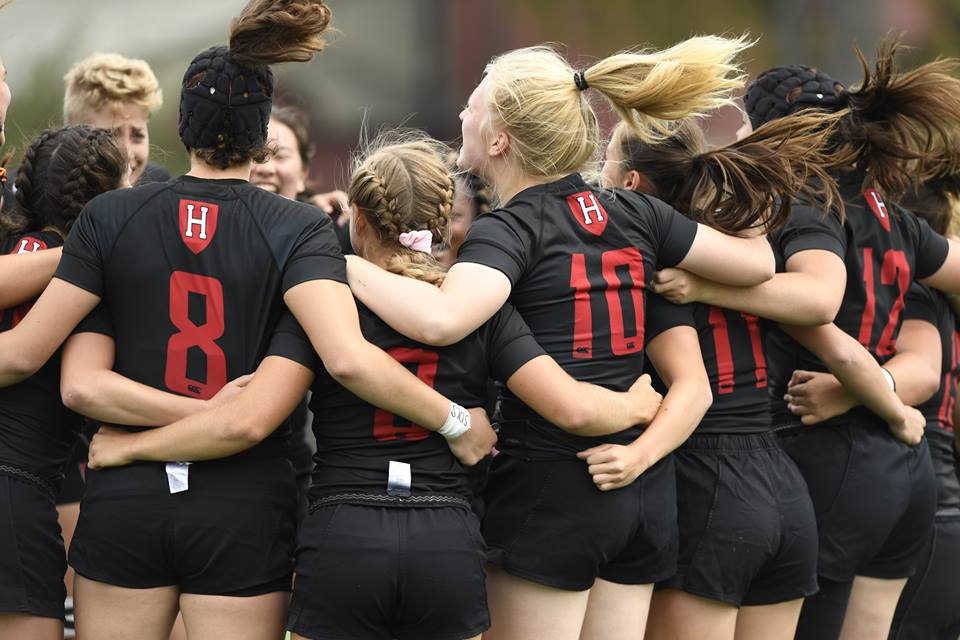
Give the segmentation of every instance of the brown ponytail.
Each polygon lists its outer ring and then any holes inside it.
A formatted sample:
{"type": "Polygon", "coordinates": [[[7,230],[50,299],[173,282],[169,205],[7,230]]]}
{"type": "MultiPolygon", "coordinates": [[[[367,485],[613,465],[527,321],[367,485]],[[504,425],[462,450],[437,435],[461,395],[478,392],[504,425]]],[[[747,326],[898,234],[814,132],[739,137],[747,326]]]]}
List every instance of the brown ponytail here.
{"type": "Polygon", "coordinates": [[[270,65],[283,62],[306,62],[323,49],[325,43],[321,36],[328,31],[332,11],[320,0],[251,0],[237,17],[231,22],[229,40],[230,57],[238,63],[253,67],[270,65]]]}
{"type": "Polygon", "coordinates": [[[878,187],[889,197],[896,198],[908,191],[918,189],[922,183],[941,178],[955,172],[960,165],[960,129],[957,125],[960,117],[960,81],[953,77],[960,69],[960,59],[941,59],[907,72],[898,72],[894,61],[900,43],[890,40],[879,48],[875,67],[872,71],[859,47],[854,49],[864,71],[863,84],[847,93],[847,109],[843,111],[834,136],[834,163],[843,170],[850,170],[854,166],[867,172],[866,182],[878,187]]]}
{"type": "Polygon", "coordinates": [[[828,208],[835,202],[842,206],[835,184],[826,171],[831,162],[825,151],[826,143],[839,116],[824,116],[820,113],[800,113],[767,123],[742,140],[720,148],[708,150],[702,131],[694,119],[685,120],[673,136],[658,143],[646,143],[622,124],[615,132],[625,170],[635,170],[645,178],[650,188],[650,193],[697,220],[728,233],[742,233],[761,224],[768,231],[781,227],[789,215],[791,200],[798,195],[816,202],[818,207],[828,208]]]}

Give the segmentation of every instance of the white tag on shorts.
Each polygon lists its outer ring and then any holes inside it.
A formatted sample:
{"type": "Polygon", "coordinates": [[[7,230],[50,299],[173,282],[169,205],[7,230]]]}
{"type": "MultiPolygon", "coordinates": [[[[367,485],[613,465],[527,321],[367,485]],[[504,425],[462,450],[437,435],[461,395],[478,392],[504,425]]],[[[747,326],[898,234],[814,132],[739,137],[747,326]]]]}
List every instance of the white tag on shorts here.
{"type": "Polygon", "coordinates": [[[400,462],[391,460],[389,464],[387,490],[388,495],[403,496],[409,496],[411,492],[411,467],[409,463],[400,462]]]}
{"type": "Polygon", "coordinates": [[[189,463],[179,462],[167,462],[165,468],[168,482],[169,492],[173,494],[187,491],[189,487],[189,463]]]}

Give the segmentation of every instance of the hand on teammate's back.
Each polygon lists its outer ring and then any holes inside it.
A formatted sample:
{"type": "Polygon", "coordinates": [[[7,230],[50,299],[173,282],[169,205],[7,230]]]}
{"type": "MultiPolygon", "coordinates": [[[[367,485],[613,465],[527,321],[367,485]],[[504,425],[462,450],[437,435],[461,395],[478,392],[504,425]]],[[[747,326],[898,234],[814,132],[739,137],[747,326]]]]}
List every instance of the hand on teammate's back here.
{"type": "Polygon", "coordinates": [[[491,426],[488,416],[483,408],[468,409],[471,417],[471,428],[458,438],[446,440],[451,451],[464,466],[472,466],[476,464],[490,453],[497,441],[497,437],[491,426]]]}
{"type": "Polygon", "coordinates": [[[635,424],[647,424],[652,421],[658,411],[663,400],[663,396],[652,387],[650,374],[642,374],[627,392],[633,402],[634,419],[635,424]]]}
{"type": "Polygon", "coordinates": [[[578,458],[585,460],[594,483],[602,491],[607,491],[624,487],[630,484],[650,466],[642,448],[635,442],[630,445],[603,444],[577,453],[578,458]]]}
{"type": "Polygon", "coordinates": [[[911,446],[919,444],[923,439],[926,420],[922,413],[913,407],[905,406],[905,419],[903,425],[888,425],[892,434],[898,439],[911,446]]]}
{"type": "Polygon", "coordinates": [[[788,392],[784,397],[790,411],[801,418],[802,424],[813,425],[843,414],[857,405],[856,401],[844,388],[834,375],[827,373],[795,370],[788,385],[788,392]]]}
{"type": "Polygon", "coordinates": [[[231,381],[222,387],[208,402],[211,408],[222,406],[240,394],[252,379],[255,374],[248,374],[239,377],[231,381]]]}
{"type": "Polygon", "coordinates": [[[698,301],[701,278],[683,269],[668,268],[655,272],[651,288],[653,292],[676,304],[683,304],[698,301]]]}
{"type": "Polygon", "coordinates": [[[127,453],[127,442],[135,435],[126,431],[108,426],[101,426],[90,442],[88,458],[88,467],[95,470],[110,467],[117,467],[129,464],[132,460],[127,453]]]}

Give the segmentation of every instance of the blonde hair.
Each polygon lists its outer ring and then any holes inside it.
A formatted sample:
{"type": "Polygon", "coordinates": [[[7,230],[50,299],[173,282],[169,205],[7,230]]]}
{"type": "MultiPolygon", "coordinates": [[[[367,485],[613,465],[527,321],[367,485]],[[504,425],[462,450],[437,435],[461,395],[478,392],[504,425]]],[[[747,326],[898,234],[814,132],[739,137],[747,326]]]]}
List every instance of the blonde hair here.
{"type": "Polygon", "coordinates": [[[445,242],[455,191],[454,177],[445,165],[444,158],[448,150],[446,146],[419,131],[398,131],[380,136],[357,161],[348,192],[349,199],[378,233],[382,244],[395,251],[385,267],[388,271],[439,285],[447,272],[432,255],[407,248],[400,244],[399,237],[402,233],[420,230],[430,230],[434,244],[445,242]]]}
{"type": "MultiPolygon", "coordinates": [[[[554,177],[581,170],[599,150],[600,134],[596,114],[574,79],[575,71],[563,57],[550,47],[538,46],[511,51],[493,59],[485,69],[490,83],[488,102],[492,121],[484,124],[503,129],[511,138],[506,157],[528,176],[554,177]]],[[[712,36],[693,37],[661,52],[643,51],[625,52],[603,59],[581,73],[590,88],[599,91],[640,138],[652,142],[670,136],[676,128],[676,122],[733,103],[732,93],[744,85],[745,77],[735,62],[737,55],[752,44],[743,37],[735,39],[712,36]]]]}
{"type": "Polygon", "coordinates": [[[113,108],[131,103],[143,107],[151,114],[158,110],[162,104],[162,94],[155,74],[144,60],[127,58],[118,54],[96,53],[73,65],[64,77],[66,88],[64,100],[64,120],[67,125],[81,123],[91,114],[106,106],[113,108]]]}

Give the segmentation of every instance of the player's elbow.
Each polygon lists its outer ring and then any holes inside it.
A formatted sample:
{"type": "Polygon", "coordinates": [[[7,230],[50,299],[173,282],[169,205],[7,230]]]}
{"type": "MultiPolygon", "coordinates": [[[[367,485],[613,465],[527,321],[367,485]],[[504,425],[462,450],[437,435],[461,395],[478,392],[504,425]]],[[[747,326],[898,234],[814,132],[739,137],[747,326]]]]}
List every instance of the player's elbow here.
{"type": "Polygon", "coordinates": [[[255,446],[264,440],[278,425],[273,425],[261,414],[251,411],[226,423],[221,430],[221,439],[237,446],[242,450],[255,446]]]}
{"type": "Polygon", "coordinates": [[[915,404],[919,404],[926,401],[936,393],[940,385],[940,372],[933,368],[927,368],[923,370],[922,375],[918,376],[917,385],[917,392],[919,399],[915,404]]]}
{"type": "Polygon", "coordinates": [[[94,386],[82,378],[63,376],[61,379],[61,391],[62,403],[66,408],[79,414],[89,416],[91,413],[96,401],[96,392],[94,386]]]}
{"type": "Polygon", "coordinates": [[[574,435],[584,436],[591,435],[589,432],[594,420],[594,413],[586,404],[578,402],[568,402],[563,405],[559,405],[554,408],[554,412],[551,418],[551,422],[563,430],[574,435]]]}
{"type": "Polygon", "coordinates": [[[450,317],[437,317],[429,320],[419,327],[418,335],[414,338],[423,343],[434,346],[447,346],[456,343],[465,336],[457,334],[457,330],[450,317]]]}
{"type": "Polygon", "coordinates": [[[712,391],[708,379],[699,380],[693,385],[691,405],[695,412],[702,412],[704,415],[712,405],[714,400],[712,391]]]}

